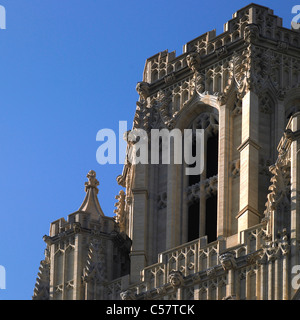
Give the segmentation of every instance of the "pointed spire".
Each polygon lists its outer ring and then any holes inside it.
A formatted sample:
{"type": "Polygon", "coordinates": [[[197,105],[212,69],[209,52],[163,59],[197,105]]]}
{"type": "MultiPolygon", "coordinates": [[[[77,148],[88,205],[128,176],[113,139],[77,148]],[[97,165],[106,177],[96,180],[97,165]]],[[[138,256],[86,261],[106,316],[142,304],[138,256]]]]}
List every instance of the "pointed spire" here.
{"type": "Polygon", "coordinates": [[[92,214],[104,216],[104,214],[99,203],[97,195],[99,190],[98,189],[99,182],[96,178],[96,172],[92,170],[90,170],[87,175],[88,181],[89,182],[85,182],[85,189],[86,195],[84,200],[82,204],[79,209],[79,211],[82,211],[87,212],[92,214]]]}

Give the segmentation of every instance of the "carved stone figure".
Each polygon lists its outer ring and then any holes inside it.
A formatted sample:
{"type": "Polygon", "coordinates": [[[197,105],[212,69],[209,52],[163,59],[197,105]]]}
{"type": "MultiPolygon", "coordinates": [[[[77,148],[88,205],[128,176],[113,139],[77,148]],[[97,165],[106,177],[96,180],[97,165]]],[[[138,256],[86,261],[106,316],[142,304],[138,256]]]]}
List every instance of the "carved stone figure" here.
{"type": "Polygon", "coordinates": [[[200,66],[201,62],[201,60],[200,56],[197,52],[193,52],[189,54],[186,59],[188,67],[194,72],[196,72],[200,66]]]}
{"type": "Polygon", "coordinates": [[[176,288],[180,287],[183,283],[183,276],[181,272],[179,271],[174,271],[169,274],[169,282],[172,286],[172,287],[176,288]]]}
{"type": "Polygon", "coordinates": [[[146,100],[149,95],[149,84],[145,82],[141,81],[143,82],[138,82],[136,88],[136,89],[142,100],[146,100]]]}

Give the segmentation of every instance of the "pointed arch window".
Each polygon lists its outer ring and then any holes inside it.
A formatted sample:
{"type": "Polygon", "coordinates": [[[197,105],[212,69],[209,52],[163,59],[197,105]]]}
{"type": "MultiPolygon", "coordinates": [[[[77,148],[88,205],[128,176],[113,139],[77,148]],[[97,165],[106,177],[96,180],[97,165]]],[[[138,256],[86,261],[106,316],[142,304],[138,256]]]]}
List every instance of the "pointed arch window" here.
{"type": "MultiPolygon", "coordinates": [[[[209,242],[215,241],[217,237],[217,195],[218,173],[218,143],[219,119],[217,111],[215,109],[211,112],[206,112],[202,113],[192,122],[192,130],[200,129],[204,129],[205,153],[205,158],[204,171],[199,175],[195,175],[187,176],[187,195],[187,241],[191,241],[203,236],[207,236],[208,243],[209,242]]],[[[195,149],[195,141],[193,141],[193,149],[195,149]]]]}

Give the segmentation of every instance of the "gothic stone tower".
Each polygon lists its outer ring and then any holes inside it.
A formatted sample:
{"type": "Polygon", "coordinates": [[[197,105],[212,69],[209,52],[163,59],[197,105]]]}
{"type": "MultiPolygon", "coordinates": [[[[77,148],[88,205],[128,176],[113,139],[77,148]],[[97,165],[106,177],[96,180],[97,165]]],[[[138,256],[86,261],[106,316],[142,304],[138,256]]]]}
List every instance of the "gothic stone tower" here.
{"type": "Polygon", "coordinates": [[[187,43],[182,54],[176,57],[174,52],[163,51],[147,59],[142,80],[136,87],[139,94],[132,130],[142,128],[150,134],[151,129],[204,129],[205,168],[200,175],[185,175],[186,164],[126,164],[117,181],[126,190],[119,193],[115,219],[105,217],[97,201],[93,177],[87,185],[87,198],[79,211],[69,216],[68,223],[61,219],[51,224],[50,237],[44,238],[47,244],[46,259],[42,261],[34,295],[35,299],[158,299],[298,299],[300,295],[293,284],[292,268],[299,264],[300,216],[300,34],[297,30],[282,28],[282,19],[274,15],[271,9],[252,3],[236,12],[224,26],[224,32],[219,35],[210,31],[187,43]]]}
{"type": "Polygon", "coordinates": [[[128,274],[129,270],[129,253],[131,242],[127,236],[118,232],[117,225],[113,218],[104,216],[97,197],[99,183],[93,170],[87,174],[88,181],[85,185],[86,196],[79,210],[69,215],[67,221],[63,218],[51,223],[49,236],[43,236],[47,246],[45,253],[45,259],[41,263],[36,286],[34,290],[34,294],[33,299],[70,300],[80,300],[84,299],[93,300],[105,299],[106,295],[104,288],[104,283],[128,274]]]}

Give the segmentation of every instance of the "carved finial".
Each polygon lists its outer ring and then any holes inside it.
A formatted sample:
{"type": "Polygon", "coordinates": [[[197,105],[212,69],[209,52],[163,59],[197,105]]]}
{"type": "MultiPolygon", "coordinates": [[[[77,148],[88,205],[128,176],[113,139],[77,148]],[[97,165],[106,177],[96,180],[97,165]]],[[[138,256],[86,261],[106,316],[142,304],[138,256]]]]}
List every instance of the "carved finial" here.
{"type": "Polygon", "coordinates": [[[87,182],[85,182],[85,190],[87,193],[87,189],[90,188],[95,188],[97,191],[98,193],[98,189],[97,186],[99,185],[99,181],[96,178],[96,172],[92,170],[90,170],[87,175],[87,177],[89,181],[87,182]]]}
{"type": "Polygon", "coordinates": [[[85,184],[85,189],[86,195],[84,200],[82,204],[79,209],[79,211],[83,211],[94,214],[97,216],[99,215],[104,216],[104,214],[99,203],[97,195],[99,190],[98,189],[99,182],[96,178],[96,172],[92,170],[90,170],[87,175],[88,180],[85,184]]]}

